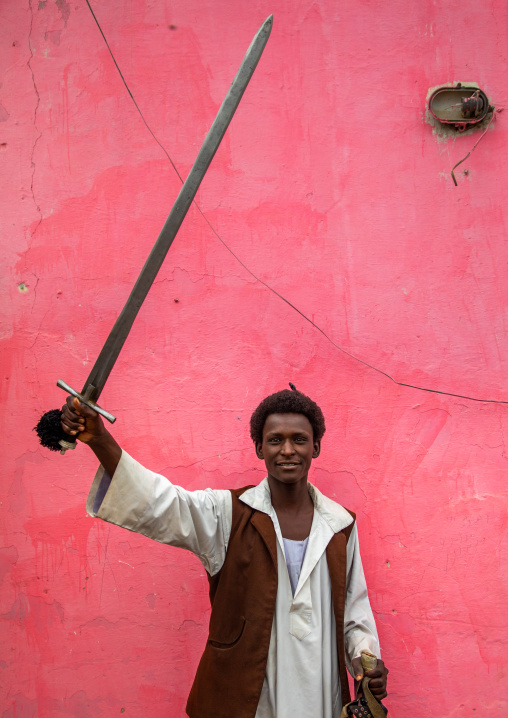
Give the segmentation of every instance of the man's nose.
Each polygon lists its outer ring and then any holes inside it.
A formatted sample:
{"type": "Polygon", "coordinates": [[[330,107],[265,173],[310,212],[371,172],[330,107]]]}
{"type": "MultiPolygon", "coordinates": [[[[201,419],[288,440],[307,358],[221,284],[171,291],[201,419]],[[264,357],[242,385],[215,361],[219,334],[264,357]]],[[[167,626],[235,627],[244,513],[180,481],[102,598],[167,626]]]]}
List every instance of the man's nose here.
{"type": "Polygon", "coordinates": [[[294,448],[292,442],[289,440],[291,439],[287,439],[283,441],[281,448],[281,453],[285,455],[292,455],[294,452],[294,448]]]}

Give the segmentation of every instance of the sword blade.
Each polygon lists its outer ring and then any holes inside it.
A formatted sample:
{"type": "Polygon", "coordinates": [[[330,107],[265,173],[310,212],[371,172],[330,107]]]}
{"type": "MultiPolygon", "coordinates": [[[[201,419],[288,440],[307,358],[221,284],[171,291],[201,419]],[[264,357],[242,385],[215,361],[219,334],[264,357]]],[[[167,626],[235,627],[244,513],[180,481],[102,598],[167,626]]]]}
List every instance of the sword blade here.
{"type": "Polygon", "coordinates": [[[147,259],[143,268],[94,365],[83,387],[82,394],[87,392],[91,401],[96,402],[100,395],[123,346],[138,313],[194,198],[204,176],[230,123],[258,63],[269,37],[274,22],[271,14],[259,29],[250,46],[209,131],[199,152],[192,168],[181,189],[161,232],[147,259]]]}

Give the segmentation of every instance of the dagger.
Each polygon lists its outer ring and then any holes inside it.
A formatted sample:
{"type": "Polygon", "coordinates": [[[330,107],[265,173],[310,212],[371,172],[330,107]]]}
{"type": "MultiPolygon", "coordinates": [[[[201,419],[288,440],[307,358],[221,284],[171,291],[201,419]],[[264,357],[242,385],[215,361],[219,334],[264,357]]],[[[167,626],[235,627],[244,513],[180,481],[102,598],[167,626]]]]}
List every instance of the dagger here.
{"type": "MultiPolygon", "coordinates": [[[[77,391],[62,380],[57,380],[57,386],[78,399],[84,404],[98,413],[112,424],[117,418],[96,403],[105,385],[145,298],[186,215],[210,164],[231,121],[264,50],[272,29],[274,15],[270,15],[261,26],[251,43],[190,171],[183,185],[164,225],[138,277],[130,294],[113,327],[81,391],[77,391]]],[[[39,421],[35,429],[43,446],[62,454],[76,446],[76,438],[65,433],[60,426],[60,410],[56,409],[45,413],[39,421]]]]}

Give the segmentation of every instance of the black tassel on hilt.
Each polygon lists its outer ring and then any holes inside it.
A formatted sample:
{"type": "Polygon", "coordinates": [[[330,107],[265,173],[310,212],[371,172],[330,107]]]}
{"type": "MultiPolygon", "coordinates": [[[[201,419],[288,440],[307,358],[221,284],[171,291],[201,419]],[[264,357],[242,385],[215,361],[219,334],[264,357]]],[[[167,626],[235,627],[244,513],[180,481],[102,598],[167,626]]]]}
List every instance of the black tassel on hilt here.
{"type": "Polygon", "coordinates": [[[64,454],[65,449],[75,448],[76,438],[64,432],[61,426],[61,409],[55,409],[47,412],[42,416],[33,430],[37,433],[41,445],[52,451],[59,451],[64,454]],[[66,442],[64,448],[60,441],[66,442]]]}

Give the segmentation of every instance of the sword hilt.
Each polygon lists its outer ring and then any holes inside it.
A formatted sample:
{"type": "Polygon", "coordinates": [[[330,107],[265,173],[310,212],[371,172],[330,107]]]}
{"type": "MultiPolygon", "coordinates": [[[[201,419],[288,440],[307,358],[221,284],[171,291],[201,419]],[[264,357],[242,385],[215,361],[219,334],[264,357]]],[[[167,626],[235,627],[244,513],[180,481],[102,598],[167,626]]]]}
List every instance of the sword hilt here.
{"type": "MultiPolygon", "coordinates": [[[[76,448],[76,437],[68,434],[64,432],[61,426],[61,412],[58,408],[47,412],[42,416],[34,429],[38,435],[41,445],[53,451],[59,451],[62,455],[68,450],[76,448]]],[[[95,390],[94,385],[88,385],[84,394],[78,392],[61,380],[58,380],[57,386],[65,391],[72,396],[78,398],[80,402],[99,414],[112,424],[116,421],[116,417],[100,407],[91,400],[95,390]]]]}

